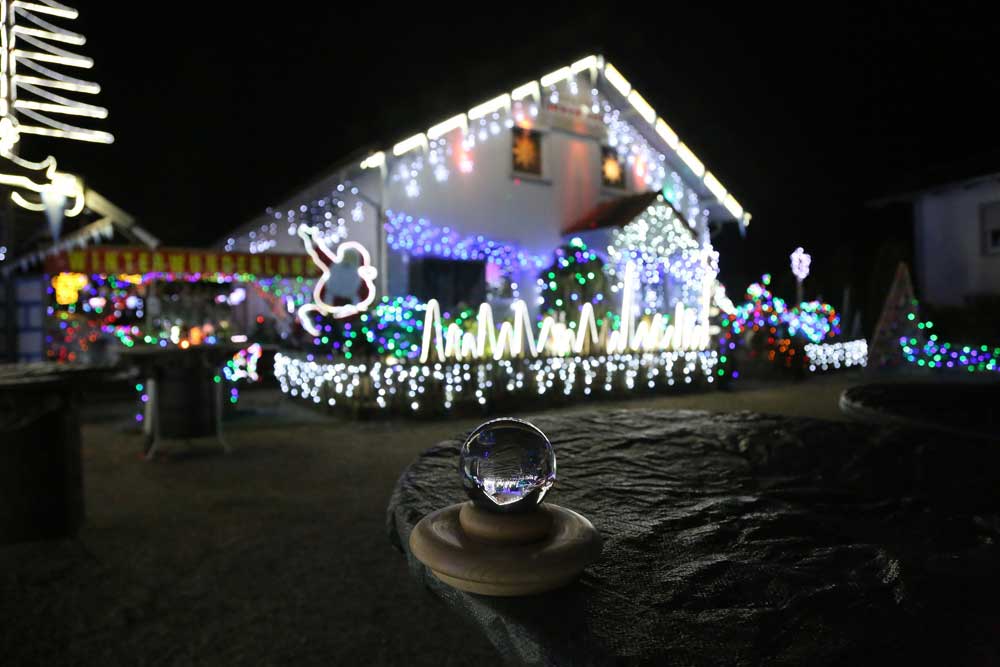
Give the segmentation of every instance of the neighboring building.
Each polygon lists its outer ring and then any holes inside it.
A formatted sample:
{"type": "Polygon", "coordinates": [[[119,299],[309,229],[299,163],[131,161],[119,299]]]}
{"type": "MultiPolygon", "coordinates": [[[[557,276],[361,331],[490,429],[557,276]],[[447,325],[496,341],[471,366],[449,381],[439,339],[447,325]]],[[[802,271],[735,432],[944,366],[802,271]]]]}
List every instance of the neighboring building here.
{"type": "Polygon", "coordinates": [[[878,200],[877,204],[907,202],[912,203],[915,275],[920,298],[929,303],[942,306],[960,306],[982,299],[1000,297],[1000,172],[993,172],[878,200]]]}
{"type": "MultiPolygon", "coordinates": [[[[442,122],[380,151],[359,155],[286,201],[240,227],[219,244],[227,250],[241,252],[303,252],[296,230],[303,223],[321,228],[330,244],[345,240],[358,241],[368,249],[379,272],[378,293],[474,302],[512,294],[534,304],[537,271],[551,262],[553,251],[567,234],[596,228],[587,242],[594,248],[608,247],[608,210],[631,210],[634,195],[659,192],[700,242],[708,242],[710,227],[733,221],[745,227],[751,216],[620,73],[601,56],[590,56],[483,102],[462,114],[442,108],[442,122]],[[435,290],[451,289],[443,298],[435,290]]],[[[356,276],[347,270],[339,286],[336,276],[331,282],[335,295],[348,300],[356,290],[356,276]]],[[[623,225],[645,210],[646,202],[612,225],[623,225]]]]}

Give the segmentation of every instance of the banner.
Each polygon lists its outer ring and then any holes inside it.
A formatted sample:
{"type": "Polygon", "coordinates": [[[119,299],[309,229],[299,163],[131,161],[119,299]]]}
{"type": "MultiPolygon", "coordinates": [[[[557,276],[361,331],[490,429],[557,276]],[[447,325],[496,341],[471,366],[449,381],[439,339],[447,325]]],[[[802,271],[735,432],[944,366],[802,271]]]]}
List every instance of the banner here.
{"type": "Polygon", "coordinates": [[[63,252],[46,259],[45,270],[49,275],[64,272],[71,272],[87,274],[173,274],[177,276],[191,276],[203,273],[207,278],[215,274],[230,276],[236,274],[251,274],[257,277],[318,277],[322,271],[305,255],[293,255],[268,253],[254,254],[180,248],[163,248],[152,250],[142,247],[99,246],[63,252]]]}

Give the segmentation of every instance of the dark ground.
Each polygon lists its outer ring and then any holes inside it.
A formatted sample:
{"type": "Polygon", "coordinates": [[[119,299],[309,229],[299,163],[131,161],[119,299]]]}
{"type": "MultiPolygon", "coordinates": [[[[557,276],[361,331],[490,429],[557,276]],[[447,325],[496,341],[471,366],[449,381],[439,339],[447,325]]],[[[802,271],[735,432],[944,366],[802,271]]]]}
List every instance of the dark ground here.
{"type": "MultiPolygon", "coordinates": [[[[228,433],[236,452],[224,457],[208,442],[174,446],[168,459],[146,464],[139,458],[140,438],[128,425],[135,406],[130,403],[90,405],[83,438],[87,520],[77,539],[0,548],[0,665],[385,664],[465,665],[497,660],[492,648],[473,626],[453,614],[409,577],[404,557],[390,546],[384,529],[389,495],[401,471],[425,448],[474,426],[482,420],[349,422],[322,417],[268,390],[244,393],[243,407],[251,413],[232,422],[228,433]]],[[[693,408],[724,412],[741,409],[843,420],[836,404],[841,391],[859,376],[839,374],[786,385],[741,385],[738,391],[665,396],[622,403],[589,403],[574,409],[590,412],[607,408],[693,408]]]]}

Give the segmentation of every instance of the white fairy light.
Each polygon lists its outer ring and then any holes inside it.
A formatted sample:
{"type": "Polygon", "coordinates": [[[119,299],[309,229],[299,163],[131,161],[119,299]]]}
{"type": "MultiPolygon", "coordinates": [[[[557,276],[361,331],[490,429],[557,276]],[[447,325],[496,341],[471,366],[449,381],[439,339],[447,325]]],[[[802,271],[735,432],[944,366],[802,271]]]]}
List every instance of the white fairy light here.
{"type": "Polygon", "coordinates": [[[811,256],[801,247],[797,247],[790,256],[792,271],[798,281],[804,281],[810,272],[811,256]]]}
{"type": "Polygon", "coordinates": [[[691,385],[697,376],[713,384],[719,361],[718,353],[714,351],[668,351],[582,356],[488,360],[473,362],[446,362],[398,364],[381,363],[320,362],[311,358],[280,353],[275,355],[274,374],[283,393],[314,403],[415,412],[430,406],[449,411],[458,404],[484,406],[518,396],[534,396],[546,401],[549,393],[568,399],[592,396],[595,388],[601,388],[603,395],[626,394],[634,389],[656,390],[675,386],[678,381],[691,385]]]}
{"type": "Polygon", "coordinates": [[[868,350],[867,340],[862,339],[852,341],[820,344],[809,343],[804,346],[804,351],[809,361],[809,370],[813,372],[857,366],[867,366],[868,350]]]}

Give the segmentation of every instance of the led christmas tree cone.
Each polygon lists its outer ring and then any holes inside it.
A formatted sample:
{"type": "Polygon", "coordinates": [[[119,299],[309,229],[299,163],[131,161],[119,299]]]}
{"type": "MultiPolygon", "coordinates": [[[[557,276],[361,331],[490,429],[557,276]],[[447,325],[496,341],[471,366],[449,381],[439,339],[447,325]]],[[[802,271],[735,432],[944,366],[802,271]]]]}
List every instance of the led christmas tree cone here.
{"type": "Polygon", "coordinates": [[[556,589],[571,583],[601,552],[601,538],[591,523],[577,512],[541,501],[556,480],[556,460],[551,444],[542,432],[530,423],[513,419],[497,419],[481,425],[467,439],[460,453],[460,472],[465,489],[471,500],[444,508],[428,515],[417,524],[410,536],[410,551],[443,583],[463,591],[494,596],[517,596],[534,594],[556,589]]]}

